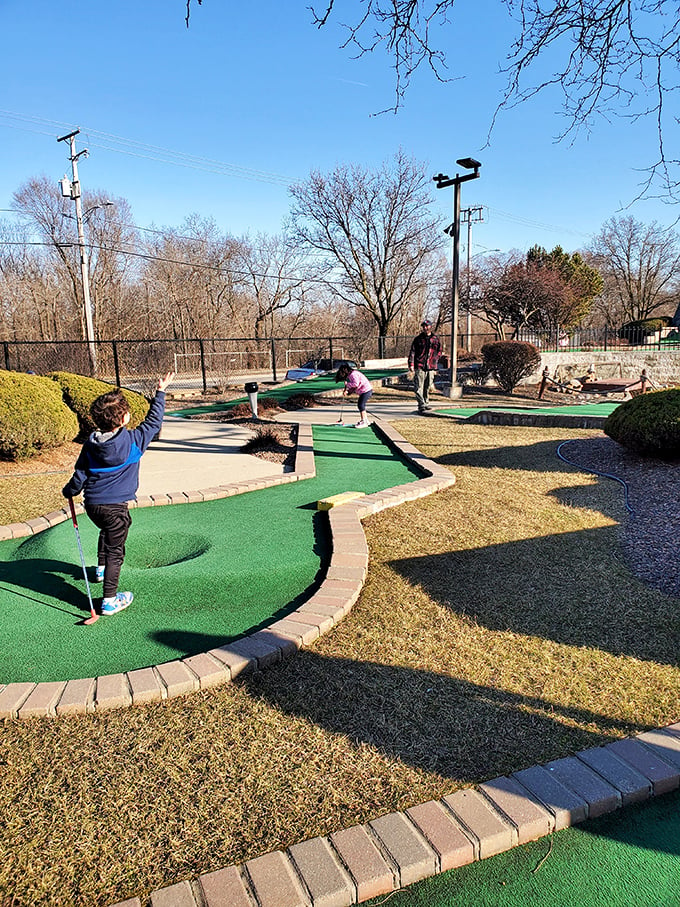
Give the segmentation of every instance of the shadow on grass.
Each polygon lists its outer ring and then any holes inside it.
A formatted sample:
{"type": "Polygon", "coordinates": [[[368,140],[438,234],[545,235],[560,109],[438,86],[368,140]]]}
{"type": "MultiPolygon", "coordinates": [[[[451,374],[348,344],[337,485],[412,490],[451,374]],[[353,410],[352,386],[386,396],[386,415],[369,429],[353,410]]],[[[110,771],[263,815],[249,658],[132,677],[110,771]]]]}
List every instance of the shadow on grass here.
{"type": "Polygon", "coordinates": [[[517,445],[479,449],[455,451],[435,457],[437,462],[454,470],[456,466],[461,466],[485,469],[506,469],[553,473],[569,471],[574,471],[574,467],[568,465],[556,457],[556,451],[562,440],[547,440],[525,445],[517,445]]]}
{"type": "Polygon", "coordinates": [[[469,617],[493,631],[510,631],[531,637],[538,637],[571,646],[589,647],[608,652],[676,666],[680,656],[680,617],[678,599],[644,588],[621,562],[612,560],[602,554],[616,549],[616,526],[557,534],[471,549],[390,561],[390,566],[412,585],[422,587],[427,594],[441,605],[469,617]]]}
{"type": "Polygon", "coordinates": [[[90,613],[89,603],[86,593],[77,587],[74,582],[85,588],[82,568],[67,563],[67,562],[44,558],[25,558],[16,561],[0,562],[0,582],[13,588],[3,590],[25,599],[27,606],[38,605],[52,608],[71,614],[68,608],[59,607],[58,602],[69,604],[81,611],[90,613]],[[34,598],[26,593],[27,589],[44,598],[34,598]]]}
{"type": "Polygon", "coordinates": [[[345,735],[358,745],[366,744],[417,769],[466,784],[519,769],[644,729],[584,709],[560,707],[543,699],[488,687],[430,671],[324,656],[308,650],[274,668],[239,679],[253,696],[263,698],[280,711],[308,719],[331,733],[345,735]],[[596,722],[606,730],[602,735],[586,728],[596,722]]]}

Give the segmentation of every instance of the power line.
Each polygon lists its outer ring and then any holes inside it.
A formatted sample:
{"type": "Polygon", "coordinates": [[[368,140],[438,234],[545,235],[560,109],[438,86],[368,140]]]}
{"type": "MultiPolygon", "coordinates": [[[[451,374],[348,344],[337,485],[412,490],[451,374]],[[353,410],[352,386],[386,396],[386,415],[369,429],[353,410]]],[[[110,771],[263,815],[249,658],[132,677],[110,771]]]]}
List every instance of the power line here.
{"type": "MultiPolygon", "coordinates": [[[[81,127],[81,134],[86,135],[90,145],[114,152],[161,162],[238,178],[289,186],[295,179],[273,172],[256,169],[170,149],[107,133],[85,127],[81,127]]],[[[19,122],[0,123],[5,126],[44,135],[53,135],[45,128],[71,129],[72,124],[19,114],[9,111],[0,109],[0,118],[19,122]],[[44,126],[42,129],[29,128],[29,126],[44,126]]]]}
{"type": "Polygon", "coordinates": [[[489,206],[484,206],[491,212],[502,218],[521,225],[544,230],[577,236],[588,237],[592,234],[581,231],[572,230],[572,229],[534,221],[526,218],[493,208],[489,206]]]}
{"type": "MultiPolygon", "coordinates": [[[[275,279],[293,282],[317,283],[327,285],[340,282],[321,278],[293,276],[242,270],[231,267],[195,262],[121,249],[111,246],[86,243],[86,248],[91,251],[111,252],[153,262],[173,264],[189,267],[199,270],[207,270],[244,277],[255,277],[265,279],[275,279]]],[[[0,246],[38,246],[52,248],[56,246],[63,248],[79,248],[79,242],[75,241],[53,242],[43,241],[0,241],[0,246]]]]}

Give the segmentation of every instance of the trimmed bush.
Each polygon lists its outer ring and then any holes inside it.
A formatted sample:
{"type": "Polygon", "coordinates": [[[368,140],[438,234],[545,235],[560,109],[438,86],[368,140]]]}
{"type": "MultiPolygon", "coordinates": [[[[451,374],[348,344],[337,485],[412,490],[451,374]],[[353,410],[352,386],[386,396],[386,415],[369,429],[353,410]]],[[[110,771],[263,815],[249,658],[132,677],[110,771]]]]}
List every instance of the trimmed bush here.
{"type": "Polygon", "coordinates": [[[493,377],[500,387],[506,392],[511,394],[518,383],[538,369],[541,363],[541,358],[537,348],[531,343],[520,341],[499,341],[483,345],[481,350],[484,370],[493,377]]]}
{"type": "Polygon", "coordinates": [[[17,372],[0,371],[0,455],[3,459],[18,460],[34,456],[45,450],[56,447],[75,438],[78,432],[78,420],[65,403],[60,390],[49,378],[17,372]]]}
{"type": "Polygon", "coordinates": [[[623,446],[642,455],[652,456],[667,460],[676,460],[680,458],[680,388],[674,388],[640,395],[623,403],[609,415],[604,424],[604,432],[611,438],[623,446]]]}
{"type": "MultiPolygon", "coordinates": [[[[60,386],[65,403],[76,415],[80,427],[79,439],[83,440],[96,428],[90,416],[90,406],[98,396],[116,389],[116,386],[96,379],[71,373],[58,371],[49,373],[47,377],[51,379],[60,386]]],[[[133,428],[143,421],[149,409],[149,404],[146,398],[142,395],[126,389],[121,389],[130,407],[131,417],[128,427],[133,428]]]]}

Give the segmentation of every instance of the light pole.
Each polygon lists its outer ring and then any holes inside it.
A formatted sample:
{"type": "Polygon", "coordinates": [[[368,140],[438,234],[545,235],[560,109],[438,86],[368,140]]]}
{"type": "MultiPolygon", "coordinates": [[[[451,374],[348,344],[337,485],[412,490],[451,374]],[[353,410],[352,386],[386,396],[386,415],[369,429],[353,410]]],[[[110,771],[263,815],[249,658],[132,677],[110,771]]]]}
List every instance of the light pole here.
{"type": "Polygon", "coordinates": [[[475,172],[462,175],[457,174],[453,179],[441,173],[433,177],[437,189],[446,188],[450,186],[454,186],[453,211],[453,221],[451,228],[453,240],[452,277],[452,302],[450,359],[451,377],[447,395],[453,399],[462,396],[462,389],[457,383],[457,347],[459,295],[459,265],[461,192],[460,187],[463,182],[480,177],[479,170],[481,163],[471,158],[457,159],[457,165],[475,172]]]}

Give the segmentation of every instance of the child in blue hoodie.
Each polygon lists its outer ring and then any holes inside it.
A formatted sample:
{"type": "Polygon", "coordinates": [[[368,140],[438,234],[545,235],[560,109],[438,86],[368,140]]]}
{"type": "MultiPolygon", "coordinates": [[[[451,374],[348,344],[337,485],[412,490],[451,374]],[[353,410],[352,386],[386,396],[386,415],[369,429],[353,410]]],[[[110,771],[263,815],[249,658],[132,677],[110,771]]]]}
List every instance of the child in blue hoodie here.
{"type": "Polygon", "coordinates": [[[139,463],[142,455],[161,428],[165,405],[165,390],[175,376],[170,372],[158,380],[157,391],[145,419],[137,428],[129,431],[126,427],[130,420],[129,406],[121,391],[117,390],[101,395],[92,404],[89,412],[97,428],[84,443],[75,465],[75,472],[61,493],[69,499],[83,491],[85,512],[100,531],[98,545],[98,565],[95,572],[95,579],[103,582],[102,615],[113,615],[128,607],[134,601],[132,592],[118,592],[118,584],[125,553],[125,544],[131,523],[127,502],[135,498],[139,482],[139,463]]]}

